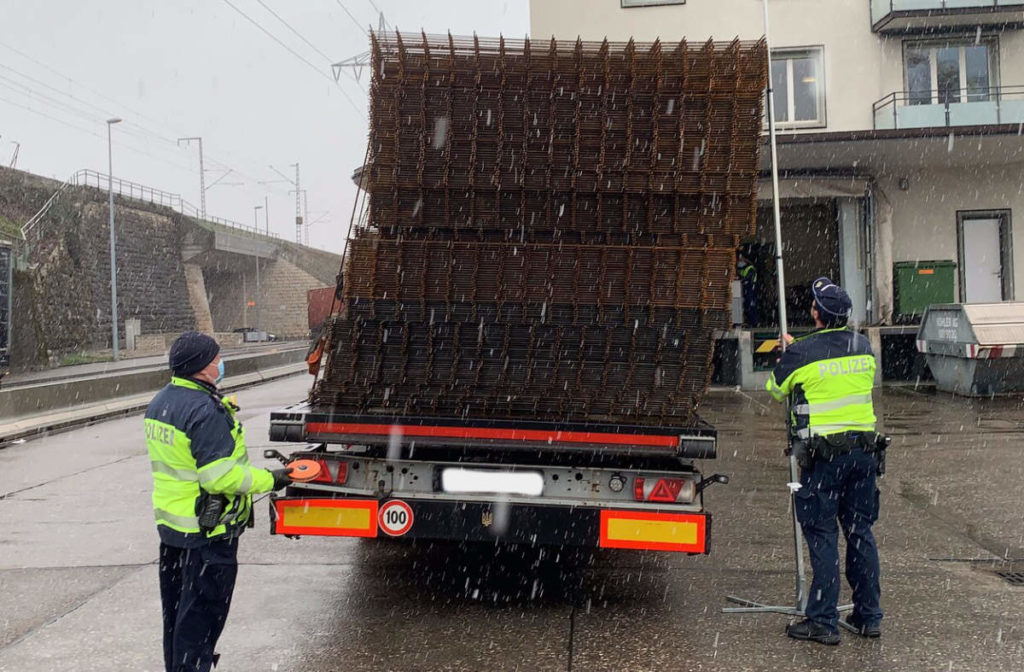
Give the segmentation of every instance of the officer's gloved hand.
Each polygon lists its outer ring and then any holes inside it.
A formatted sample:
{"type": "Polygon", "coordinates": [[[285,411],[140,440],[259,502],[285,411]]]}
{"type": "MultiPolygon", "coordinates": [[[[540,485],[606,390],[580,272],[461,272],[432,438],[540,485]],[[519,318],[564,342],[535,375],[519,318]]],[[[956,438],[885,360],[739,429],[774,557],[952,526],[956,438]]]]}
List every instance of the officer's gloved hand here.
{"type": "Polygon", "coordinates": [[[286,468],[282,469],[269,470],[274,479],[273,490],[280,490],[293,482],[290,476],[293,470],[292,468],[286,468]]]}

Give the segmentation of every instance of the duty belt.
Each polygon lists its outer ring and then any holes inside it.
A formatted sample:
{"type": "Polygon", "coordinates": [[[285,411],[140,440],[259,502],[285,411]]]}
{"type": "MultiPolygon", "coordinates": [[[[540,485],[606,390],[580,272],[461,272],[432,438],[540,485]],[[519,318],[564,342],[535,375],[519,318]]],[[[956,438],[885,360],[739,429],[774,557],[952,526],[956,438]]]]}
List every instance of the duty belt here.
{"type": "Polygon", "coordinates": [[[859,449],[865,452],[872,452],[874,448],[874,432],[850,431],[823,436],[812,436],[810,440],[811,453],[814,457],[830,461],[841,455],[846,454],[855,449],[859,449]]]}

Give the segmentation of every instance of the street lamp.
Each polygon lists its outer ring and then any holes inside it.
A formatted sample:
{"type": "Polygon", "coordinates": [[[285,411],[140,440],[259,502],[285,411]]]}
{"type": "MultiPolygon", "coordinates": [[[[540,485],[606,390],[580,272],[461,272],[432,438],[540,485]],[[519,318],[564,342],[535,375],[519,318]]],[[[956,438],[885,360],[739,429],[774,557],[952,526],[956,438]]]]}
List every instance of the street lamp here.
{"type": "MultiPolygon", "coordinates": [[[[258,252],[254,255],[256,268],[255,277],[255,282],[256,286],[254,303],[255,313],[255,320],[253,326],[258,332],[260,319],[260,280],[259,257],[258,252]]],[[[266,206],[254,205],[254,228],[258,234],[258,211],[266,206]]]]}
{"type": "Polygon", "coordinates": [[[108,189],[109,199],[108,203],[109,219],[109,243],[111,290],[112,342],[113,361],[119,361],[119,342],[117,296],[116,242],[114,223],[114,202],[112,186],[112,144],[111,139],[112,135],[111,126],[123,120],[115,117],[106,120],[108,132],[108,189]]]}

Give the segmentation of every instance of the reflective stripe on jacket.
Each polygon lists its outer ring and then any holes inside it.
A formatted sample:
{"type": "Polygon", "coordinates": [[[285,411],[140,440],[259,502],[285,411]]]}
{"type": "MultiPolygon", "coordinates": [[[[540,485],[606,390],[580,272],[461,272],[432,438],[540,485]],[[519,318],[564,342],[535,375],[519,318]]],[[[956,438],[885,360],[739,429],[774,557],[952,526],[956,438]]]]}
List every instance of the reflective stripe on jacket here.
{"type": "Polygon", "coordinates": [[[796,437],[805,438],[815,435],[825,436],[848,431],[874,431],[876,421],[872,400],[876,363],[867,338],[845,327],[836,329],[823,329],[793,342],[784,353],[768,380],[767,389],[775,399],[780,401],[789,396],[791,403],[791,430],[796,437]]]}
{"type": "Polygon", "coordinates": [[[274,479],[269,471],[251,466],[246,452],[244,428],[235,417],[235,407],[217,394],[215,389],[193,380],[173,377],[170,384],[160,391],[148,406],[145,418],[145,436],[154,479],[153,500],[154,515],[161,538],[166,544],[181,547],[192,547],[201,544],[205,538],[230,534],[238,536],[250,520],[252,509],[252,495],[271,491],[274,479]],[[219,525],[207,534],[200,532],[198,520],[198,502],[204,493],[224,496],[227,502],[219,525]]]}

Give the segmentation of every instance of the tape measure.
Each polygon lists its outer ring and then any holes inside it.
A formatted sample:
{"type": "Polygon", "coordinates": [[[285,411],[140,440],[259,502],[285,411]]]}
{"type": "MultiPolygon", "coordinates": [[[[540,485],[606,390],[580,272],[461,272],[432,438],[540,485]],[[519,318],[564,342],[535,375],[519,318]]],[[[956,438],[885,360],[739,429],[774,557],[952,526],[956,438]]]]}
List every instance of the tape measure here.
{"type": "Polygon", "coordinates": [[[313,480],[321,473],[321,466],[317,461],[309,459],[301,459],[290,462],[287,466],[293,470],[289,475],[293,481],[302,482],[308,482],[313,480]]]}

